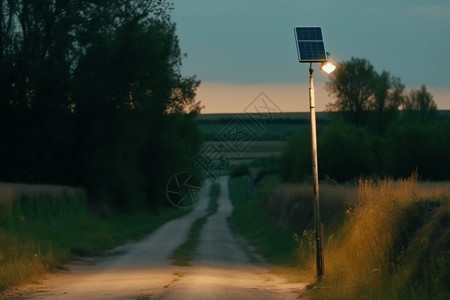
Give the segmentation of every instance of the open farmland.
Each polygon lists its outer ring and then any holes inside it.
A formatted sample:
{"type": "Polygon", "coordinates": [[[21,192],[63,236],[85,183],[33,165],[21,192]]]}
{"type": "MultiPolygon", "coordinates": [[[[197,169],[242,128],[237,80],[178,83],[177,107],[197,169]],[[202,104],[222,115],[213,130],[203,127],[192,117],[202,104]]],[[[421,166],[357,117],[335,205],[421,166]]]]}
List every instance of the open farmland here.
{"type": "Polygon", "coordinates": [[[203,150],[200,155],[204,155],[211,159],[216,159],[221,157],[232,165],[243,163],[249,163],[254,159],[272,157],[281,154],[286,141],[279,141],[275,140],[271,141],[262,141],[256,140],[248,143],[245,148],[242,148],[242,152],[237,152],[231,143],[220,141],[208,141],[203,143],[202,148],[203,150]]]}
{"type": "MultiPolygon", "coordinates": [[[[276,116],[269,114],[247,114],[243,113],[235,114],[200,114],[198,117],[198,123],[206,141],[223,140],[223,134],[239,126],[240,132],[249,132],[250,135],[254,135],[256,140],[262,140],[266,141],[275,140],[284,140],[290,135],[303,129],[308,129],[310,120],[308,112],[300,113],[283,113],[276,116]]],[[[319,127],[327,126],[334,117],[334,113],[328,113],[322,112],[317,114],[317,123],[319,127]]]]}
{"type": "MultiPolygon", "coordinates": [[[[239,162],[246,162],[255,158],[260,158],[269,157],[280,154],[288,138],[299,131],[305,130],[309,131],[310,127],[310,121],[309,112],[302,112],[300,113],[283,113],[276,116],[268,114],[247,114],[243,113],[231,114],[200,114],[197,119],[199,127],[203,135],[204,141],[202,148],[204,149],[208,148],[209,155],[224,155],[234,163],[239,162]]],[[[317,125],[319,133],[335,120],[343,118],[338,113],[320,112],[316,114],[317,121],[317,125]]],[[[447,121],[450,117],[450,111],[439,111],[439,118],[447,121]]]]}
{"type": "MultiPolygon", "coordinates": [[[[227,165],[234,165],[242,163],[248,163],[256,159],[273,157],[279,155],[282,151],[286,143],[287,138],[299,131],[309,129],[309,113],[284,113],[275,117],[269,114],[202,114],[198,116],[198,120],[199,126],[203,134],[204,141],[200,155],[212,160],[219,159],[226,162],[227,165]]],[[[331,113],[319,113],[317,118],[318,126],[321,127],[327,126],[331,121],[333,117],[331,113]]]]}

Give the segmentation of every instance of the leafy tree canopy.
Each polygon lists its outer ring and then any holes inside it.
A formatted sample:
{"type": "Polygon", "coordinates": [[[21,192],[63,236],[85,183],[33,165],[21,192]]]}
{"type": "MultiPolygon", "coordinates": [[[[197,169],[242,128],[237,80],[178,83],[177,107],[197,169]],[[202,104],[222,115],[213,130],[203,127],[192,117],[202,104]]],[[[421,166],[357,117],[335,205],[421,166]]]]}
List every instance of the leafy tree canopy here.
{"type": "Polygon", "coordinates": [[[175,26],[170,17],[173,6],[168,0],[0,0],[0,180],[9,181],[43,182],[82,185],[88,188],[95,199],[106,199],[107,204],[124,209],[147,202],[153,207],[162,201],[162,192],[165,181],[170,174],[188,166],[200,143],[200,139],[193,117],[202,108],[195,98],[196,90],[200,82],[194,77],[183,77],[180,73],[182,58],[175,26]]]}
{"type": "Polygon", "coordinates": [[[330,80],[326,85],[326,89],[336,98],[336,102],[328,104],[328,109],[336,111],[342,111],[346,113],[352,122],[356,125],[364,125],[367,119],[367,111],[374,111],[380,113],[398,110],[403,100],[403,93],[404,87],[399,78],[393,77],[388,72],[384,71],[380,74],[376,72],[373,66],[368,60],[359,58],[351,58],[351,60],[341,63],[334,73],[331,74],[330,80]]]}

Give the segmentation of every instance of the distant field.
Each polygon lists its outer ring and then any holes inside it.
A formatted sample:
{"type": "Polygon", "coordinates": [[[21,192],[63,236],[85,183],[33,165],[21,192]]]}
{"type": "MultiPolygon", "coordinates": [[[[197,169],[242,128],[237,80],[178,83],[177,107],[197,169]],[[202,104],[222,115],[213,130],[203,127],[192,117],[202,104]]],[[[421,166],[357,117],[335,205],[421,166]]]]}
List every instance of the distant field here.
{"type": "MultiPolygon", "coordinates": [[[[204,121],[215,121],[227,119],[232,119],[236,117],[248,118],[250,116],[254,116],[259,114],[234,113],[225,113],[223,114],[201,114],[198,116],[199,120],[204,121]]],[[[273,119],[275,120],[284,119],[293,119],[295,120],[300,119],[304,119],[309,120],[309,112],[299,112],[297,113],[283,113],[275,115],[273,115],[273,119]]],[[[321,112],[316,114],[318,115],[329,115],[329,113],[325,113],[321,112]]]]}
{"type": "MultiPolygon", "coordinates": [[[[255,159],[272,157],[281,154],[288,137],[302,130],[308,130],[310,120],[309,113],[284,113],[276,116],[260,114],[212,114],[198,115],[199,126],[204,136],[204,141],[199,157],[208,162],[208,168],[212,165],[216,164],[218,169],[225,169],[229,166],[245,163],[249,163],[255,159]]],[[[318,126],[325,126],[329,124],[333,114],[327,113],[317,113],[317,120],[318,126]]]]}
{"type": "MultiPolygon", "coordinates": [[[[247,114],[243,113],[233,114],[200,114],[198,117],[199,126],[203,134],[205,141],[217,141],[227,139],[230,132],[236,133],[234,139],[239,132],[239,138],[244,138],[249,135],[259,141],[285,141],[288,137],[297,132],[310,128],[310,116],[309,112],[303,112],[299,113],[283,113],[274,115],[268,114],[247,114]]],[[[318,112],[316,116],[318,128],[327,126],[334,120],[341,117],[339,113],[322,112],[318,112]]],[[[438,113],[440,119],[450,120],[450,110],[441,110],[438,113]]]]}
{"type": "MultiPolygon", "coordinates": [[[[286,138],[303,129],[308,129],[310,120],[309,113],[284,113],[275,116],[267,114],[202,114],[198,116],[199,126],[202,131],[206,141],[213,141],[222,140],[227,133],[236,130],[247,135],[251,135],[260,141],[286,140],[286,138]]],[[[329,124],[333,117],[333,113],[322,113],[317,113],[317,122],[318,126],[325,126],[329,124]]]]}
{"type": "MultiPolygon", "coordinates": [[[[226,113],[222,114],[200,114],[197,119],[201,122],[207,121],[211,121],[230,120],[236,117],[240,117],[244,118],[257,115],[258,114],[234,113],[226,113]]],[[[272,117],[273,120],[304,120],[309,121],[309,112],[288,112],[286,113],[282,113],[272,117]]],[[[337,113],[323,112],[317,112],[316,114],[318,120],[322,119],[323,120],[329,120],[337,113]]],[[[450,110],[439,110],[438,112],[440,117],[443,118],[450,119],[450,110]]]]}
{"type": "MultiPolygon", "coordinates": [[[[279,155],[282,151],[288,138],[299,131],[310,129],[310,116],[308,112],[302,113],[284,113],[275,115],[265,114],[202,114],[198,116],[199,126],[203,134],[205,142],[199,155],[206,163],[205,169],[209,169],[213,164],[218,169],[226,169],[227,165],[234,165],[242,163],[249,163],[255,159],[271,157],[279,155]]],[[[327,126],[340,115],[336,113],[329,113],[321,112],[316,114],[317,119],[318,131],[327,126]]],[[[439,111],[439,118],[450,120],[450,111],[439,111]]]]}
{"type": "Polygon", "coordinates": [[[218,141],[211,141],[205,142],[202,146],[203,151],[200,154],[205,155],[212,159],[216,159],[219,157],[223,157],[232,165],[236,164],[249,162],[256,158],[261,158],[275,156],[280,154],[285,144],[285,141],[261,141],[257,140],[248,144],[246,148],[242,148],[242,152],[237,151],[237,149],[234,149],[232,144],[227,144],[226,142],[218,141]]]}

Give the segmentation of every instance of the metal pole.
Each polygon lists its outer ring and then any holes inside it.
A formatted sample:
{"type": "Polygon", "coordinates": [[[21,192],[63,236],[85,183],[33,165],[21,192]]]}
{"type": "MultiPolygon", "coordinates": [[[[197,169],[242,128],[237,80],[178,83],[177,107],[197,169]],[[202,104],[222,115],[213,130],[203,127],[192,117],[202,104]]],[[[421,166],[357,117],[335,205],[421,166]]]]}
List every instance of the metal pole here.
{"type": "Polygon", "coordinates": [[[314,88],[313,79],[313,75],[312,62],[310,65],[309,71],[310,77],[309,75],[310,86],[309,91],[310,109],[311,131],[312,153],[312,170],[314,182],[313,186],[314,202],[314,220],[315,228],[316,250],[316,264],[317,276],[319,280],[321,279],[324,274],[323,250],[322,247],[322,233],[320,221],[319,198],[319,192],[318,169],[317,148],[316,125],[315,102],[314,88]]]}

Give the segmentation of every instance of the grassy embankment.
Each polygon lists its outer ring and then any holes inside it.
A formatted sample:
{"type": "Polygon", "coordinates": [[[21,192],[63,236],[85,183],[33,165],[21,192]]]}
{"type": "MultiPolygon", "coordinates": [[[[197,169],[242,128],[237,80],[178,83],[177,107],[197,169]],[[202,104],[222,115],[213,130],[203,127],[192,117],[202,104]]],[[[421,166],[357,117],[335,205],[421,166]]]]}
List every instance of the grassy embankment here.
{"type": "MultiPolygon", "coordinates": [[[[416,176],[404,180],[360,181],[357,187],[343,186],[321,185],[321,215],[325,230],[325,261],[326,275],[320,283],[314,283],[308,291],[309,299],[449,299],[450,292],[450,189],[448,184],[419,183],[416,176]]],[[[235,206],[235,212],[232,218],[232,223],[262,254],[276,265],[295,274],[302,274],[313,281],[315,271],[311,188],[304,185],[279,185],[275,178],[265,178],[251,198],[247,193],[248,187],[246,178],[231,178],[230,183],[230,194],[235,206]]]]}
{"type": "Polygon", "coordinates": [[[171,256],[173,265],[182,266],[190,266],[194,254],[199,242],[199,238],[202,228],[206,224],[208,216],[212,215],[216,213],[218,208],[218,198],[220,194],[220,185],[214,182],[211,186],[209,194],[209,203],[207,209],[207,215],[199,218],[193,222],[189,231],[186,241],[177,248],[171,256]]]}
{"type": "Polygon", "coordinates": [[[157,215],[149,212],[143,212],[127,215],[119,215],[101,218],[94,215],[86,204],[86,197],[83,190],[66,187],[34,185],[0,184],[0,292],[12,286],[32,281],[39,275],[56,268],[63,268],[64,264],[75,258],[82,256],[99,254],[103,251],[132,239],[136,239],[154,230],[160,225],[187,212],[179,209],[161,209],[157,215]]]}

